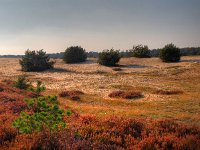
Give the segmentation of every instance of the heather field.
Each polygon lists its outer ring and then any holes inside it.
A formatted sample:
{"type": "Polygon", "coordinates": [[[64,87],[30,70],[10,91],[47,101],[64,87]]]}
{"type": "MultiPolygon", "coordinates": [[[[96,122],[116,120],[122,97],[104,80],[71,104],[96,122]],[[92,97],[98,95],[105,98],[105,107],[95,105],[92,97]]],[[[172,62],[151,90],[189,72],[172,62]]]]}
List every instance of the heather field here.
{"type": "MultiPolygon", "coordinates": [[[[63,106],[67,105],[77,110],[82,114],[94,114],[100,116],[108,116],[112,115],[125,116],[132,118],[138,117],[145,118],[171,118],[190,123],[200,125],[200,98],[199,100],[200,94],[200,56],[187,56],[182,58],[181,62],[177,63],[163,63],[157,58],[146,58],[141,59],[135,58],[125,58],[121,59],[119,67],[107,67],[98,65],[95,59],[89,59],[87,62],[78,64],[64,64],[63,60],[57,59],[56,61],[55,68],[52,70],[41,72],[33,72],[27,73],[29,80],[33,82],[37,79],[42,80],[47,89],[45,94],[53,94],[58,95],[59,92],[67,90],[78,90],[84,92],[85,94],[81,96],[81,101],[72,101],[66,98],[61,98],[60,101],[63,106]],[[118,90],[142,92],[142,96],[133,100],[126,100],[122,98],[112,98],[107,95],[118,90]],[[114,68],[120,68],[120,71],[114,71],[114,68]]],[[[9,79],[16,80],[18,75],[23,74],[20,70],[20,66],[17,59],[1,58],[0,61],[0,70],[1,80],[9,79]]]]}
{"type": "Polygon", "coordinates": [[[66,64],[60,59],[56,59],[56,63],[53,69],[41,72],[30,72],[26,73],[28,79],[34,86],[36,80],[41,80],[47,89],[41,95],[57,95],[59,106],[63,109],[70,109],[73,114],[65,119],[68,125],[66,129],[55,133],[45,130],[40,133],[20,134],[16,129],[12,127],[12,121],[17,118],[22,110],[29,110],[24,102],[24,98],[30,98],[36,96],[31,92],[17,89],[12,87],[12,82],[17,80],[18,75],[24,74],[21,70],[18,59],[10,58],[0,58],[0,78],[1,82],[0,87],[0,149],[200,149],[199,145],[200,139],[200,60],[200,56],[184,56],[179,63],[164,63],[157,58],[122,58],[118,67],[109,67],[101,66],[96,63],[97,59],[88,59],[85,63],[70,64],[66,64]]]}

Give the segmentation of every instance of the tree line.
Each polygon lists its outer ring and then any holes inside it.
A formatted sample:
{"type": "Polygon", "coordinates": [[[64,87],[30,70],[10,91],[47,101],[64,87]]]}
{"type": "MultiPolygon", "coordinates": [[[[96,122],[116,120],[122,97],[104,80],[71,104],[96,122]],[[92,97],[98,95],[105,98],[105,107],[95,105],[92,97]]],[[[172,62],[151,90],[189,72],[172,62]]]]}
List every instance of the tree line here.
{"type": "MultiPolygon", "coordinates": [[[[47,69],[52,69],[54,65],[56,62],[55,61],[50,59],[50,56],[46,54],[46,52],[42,50],[36,51],[27,50],[24,56],[19,60],[20,66],[21,64],[22,71],[28,72],[33,71],[43,71],[47,69]]],[[[66,64],[71,63],[77,63],[86,61],[87,57],[88,57],[86,51],[80,46],[72,46],[68,48],[63,53],[62,59],[66,64]]],[[[105,50],[101,52],[98,53],[98,61],[97,61],[100,65],[109,66],[117,66],[118,63],[123,56],[124,58],[124,54],[123,54],[118,50],[110,49],[112,50],[105,50]]],[[[160,59],[164,62],[176,62],[180,61],[181,56],[181,52],[179,48],[174,45],[174,44],[171,43],[166,45],[161,49],[159,51],[159,55],[160,59]]],[[[151,56],[151,52],[149,49],[147,45],[136,45],[129,51],[128,52],[129,56],[127,57],[148,58],[153,57],[151,56]]]]}

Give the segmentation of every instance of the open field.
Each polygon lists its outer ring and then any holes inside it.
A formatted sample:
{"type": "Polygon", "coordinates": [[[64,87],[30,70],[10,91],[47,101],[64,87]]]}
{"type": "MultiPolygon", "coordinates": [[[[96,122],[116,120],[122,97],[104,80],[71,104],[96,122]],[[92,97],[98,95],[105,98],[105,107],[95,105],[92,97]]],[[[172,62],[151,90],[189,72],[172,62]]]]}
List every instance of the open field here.
{"type": "MultiPolygon", "coordinates": [[[[77,111],[81,114],[93,114],[100,117],[116,115],[131,118],[156,118],[154,119],[167,118],[174,119],[181,122],[193,124],[200,126],[200,56],[189,57],[183,57],[180,63],[163,63],[157,58],[137,59],[139,58],[123,58],[120,62],[121,71],[115,71],[111,68],[98,65],[95,59],[89,59],[86,63],[74,64],[66,64],[60,59],[56,60],[55,69],[39,73],[37,72],[26,73],[31,82],[37,79],[42,80],[47,88],[46,94],[53,94],[58,95],[59,91],[70,90],[79,90],[84,92],[85,94],[81,96],[81,101],[75,101],[65,98],[58,98],[62,107],[69,106],[77,111]],[[127,100],[119,98],[112,98],[108,97],[108,94],[116,90],[133,91],[138,91],[142,92],[143,97],[133,100],[127,100]],[[166,90],[172,92],[172,94],[165,94],[166,90]],[[160,89],[164,92],[159,92],[160,89]]],[[[1,58],[0,61],[0,80],[11,79],[16,80],[18,75],[23,74],[20,70],[20,66],[17,59],[1,58]]]]}

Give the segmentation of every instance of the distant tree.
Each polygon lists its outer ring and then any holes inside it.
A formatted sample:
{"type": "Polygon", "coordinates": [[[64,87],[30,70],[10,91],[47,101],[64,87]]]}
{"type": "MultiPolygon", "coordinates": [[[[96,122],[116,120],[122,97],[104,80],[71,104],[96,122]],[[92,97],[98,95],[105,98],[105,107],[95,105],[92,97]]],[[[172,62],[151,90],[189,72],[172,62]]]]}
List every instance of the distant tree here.
{"type": "Polygon", "coordinates": [[[22,71],[28,72],[35,71],[44,71],[44,70],[53,68],[54,63],[55,63],[54,61],[50,61],[50,57],[47,55],[45,54],[47,53],[42,50],[36,51],[35,50],[33,51],[27,50],[25,53],[25,57],[24,55],[20,61],[19,59],[19,62],[22,68],[22,71]]]}
{"type": "Polygon", "coordinates": [[[129,55],[132,55],[132,57],[144,58],[148,58],[151,57],[151,54],[149,49],[147,45],[140,45],[142,44],[134,46],[133,45],[133,49],[129,51],[129,55]]]}
{"type": "Polygon", "coordinates": [[[176,62],[180,61],[181,54],[180,53],[180,49],[175,46],[175,45],[171,43],[171,44],[164,45],[166,46],[160,50],[160,59],[164,62],[176,62]]]}
{"type": "Polygon", "coordinates": [[[100,65],[109,66],[116,66],[116,65],[119,61],[121,57],[119,51],[117,50],[112,49],[110,50],[106,50],[102,52],[99,53],[99,57],[98,62],[100,65]]]}
{"type": "Polygon", "coordinates": [[[70,47],[65,50],[63,59],[65,63],[73,63],[82,62],[86,61],[87,57],[87,53],[86,52],[82,47],[78,46],[72,46],[70,47]]]}

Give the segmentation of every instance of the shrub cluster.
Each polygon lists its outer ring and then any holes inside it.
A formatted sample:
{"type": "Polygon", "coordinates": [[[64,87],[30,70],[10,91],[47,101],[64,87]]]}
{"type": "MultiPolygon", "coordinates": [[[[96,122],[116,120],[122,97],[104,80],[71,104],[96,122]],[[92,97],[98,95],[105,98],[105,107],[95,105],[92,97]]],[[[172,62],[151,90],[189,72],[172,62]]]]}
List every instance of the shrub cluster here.
{"type": "Polygon", "coordinates": [[[138,98],[142,97],[142,93],[138,91],[115,91],[111,92],[108,96],[112,98],[116,98],[131,99],[138,98]]]}
{"type": "Polygon", "coordinates": [[[116,66],[116,65],[120,60],[121,57],[119,51],[116,50],[116,51],[113,49],[109,50],[106,50],[102,52],[99,53],[98,63],[101,65],[108,66],[116,66]]]}
{"type": "Polygon", "coordinates": [[[182,94],[184,92],[180,90],[167,90],[159,89],[155,91],[154,90],[154,94],[168,95],[182,94]]]}
{"type": "Polygon", "coordinates": [[[80,101],[80,95],[81,95],[85,94],[81,91],[75,90],[71,90],[73,91],[63,91],[59,93],[59,96],[62,97],[68,97],[72,100],[78,101],[79,99],[80,101]]]}
{"type": "Polygon", "coordinates": [[[40,93],[45,90],[45,87],[40,80],[37,80],[36,85],[36,87],[34,87],[30,84],[28,82],[28,78],[27,80],[26,75],[22,75],[18,76],[17,82],[16,80],[13,85],[13,86],[19,89],[23,89],[28,91],[32,91],[34,93],[30,94],[34,96],[32,97],[36,97],[40,96],[40,93]]]}
{"type": "Polygon", "coordinates": [[[18,77],[17,81],[12,85],[15,87],[21,89],[28,89],[30,86],[30,84],[28,84],[28,80],[26,79],[26,75],[22,75],[18,76],[18,77]]]}
{"type": "Polygon", "coordinates": [[[133,49],[129,51],[130,55],[132,55],[134,57],[143,58],[147,58],[151,57],[150,51],[147,45],[142,46],[144,45],[136,45],[138,46],[133,46],[133,49]]]}
{"type": "Polygon", "coordinates": [[[160,50],[160,59],[164,62],[176,62],[180,61],[181,54],[180,53],[180,49],[175,46],[175,45],[171,43],[172,44],[167,44],[165,47],[160,50]]]}
{"type": "Polygon", "coordinates": [[[54,63],[55,63],[54,61],[50,61],[50,59],[48,55],[45,54],[47,53],[42,50],[37,51],[33,51],[27,50],[25,53],[25,57],[24,55],[20,61],[19,59],[20,66],[21,64],[22,71],[28,72],[35,71],[44,71],[44,70],[53,68],[54,63]]]}
{"type": "Polygon", "coordinates": [[[65,63],[73,63],[82,62],[86,61],[87,57],[87,54],[83,48],[78,46],[72,46],[70,47],[65,50],[63,59],[65,63]]]}

